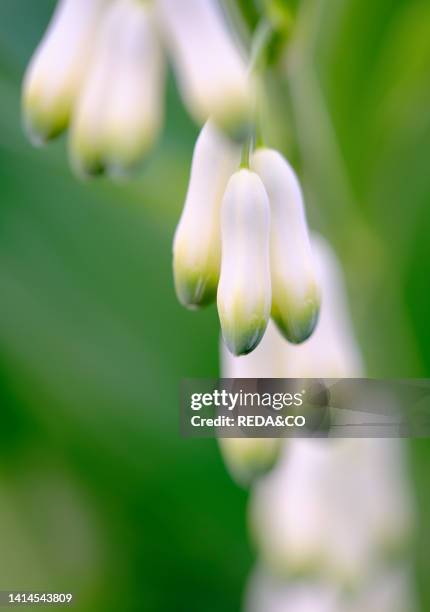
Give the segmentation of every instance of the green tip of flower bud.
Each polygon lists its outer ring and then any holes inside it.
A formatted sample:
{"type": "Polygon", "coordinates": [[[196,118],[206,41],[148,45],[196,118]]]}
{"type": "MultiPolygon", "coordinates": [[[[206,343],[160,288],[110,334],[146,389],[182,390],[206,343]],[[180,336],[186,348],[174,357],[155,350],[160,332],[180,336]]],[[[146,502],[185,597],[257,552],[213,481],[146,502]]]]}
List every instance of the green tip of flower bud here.
{"type": "Polygon", "coordinates": [[[25,132],[32,145],[38,147],[42,146],[59,135],[67,128],[69,121],[69,109],[67,104],[62,105],[58,104],[55,109],[51,109],[44,107],[36,97],[24,94],[22,106],[23,126],[25,132]]]}
{"type": "Polygon", "coordinates": [[[185,270],[179,264],[175,257],[174,262],[174,278],[177,297],[181,304],[187,308],[191,309],[195,309],[203,307],[213,303],[216,297],[218,281],[218,274],[207,275],[205,271],[197,269],[189,270],[185,270]]]}
{"type": "Polygon", "coordinates": [[[89,145],[78,144],[72,135],[69,154],[71,166],[77,177],[82,179],[99,176],[105,173],[106,167],[101,153],[96,148],[89,145]]]}
{"type": "Polygon", "coordinates": [[[248,487],[271,470],[277,462],[280,453],[281,443],[280,439],[263,438],[259,439],[253,438],[220,438],[219,442],[224,461],[232,477],[239,486],[248,487]]]}
{"type": "Polygon", "coordinates": [[[274,299],[272,303],[272,310],[271,315],[277,326],[286,339],[293,344],[300,344],[304,342],[311,336],[315,329],[318,322],[320,306],[320,299],[316,296],[310,297],[299,305],[290,302],[287,306],[287,299],[283,300],[283,304],[278,302],[274,299]]]}
{"type": "Polygon", "coordinates": [[[243,314],[229,319],[224,316],[219,308],[220,318],[223,338],[226,345],[232,354],[238,356],[245,355],[253,351],[258,345],[263,337],[267,327],[268,321],[264,315],[259,316],[255,314],[247,318],[243,314]]]}
{"type": "Polygon", "coordinates": [[[243,109],[238,109],[237,112],[233,112],[222,116],[213,115],[213,119],[218,128],[234,142],[239,144],[243,144],[252,132],[253,128],[253,123],[249,114],[243,112],[243,109]]]}

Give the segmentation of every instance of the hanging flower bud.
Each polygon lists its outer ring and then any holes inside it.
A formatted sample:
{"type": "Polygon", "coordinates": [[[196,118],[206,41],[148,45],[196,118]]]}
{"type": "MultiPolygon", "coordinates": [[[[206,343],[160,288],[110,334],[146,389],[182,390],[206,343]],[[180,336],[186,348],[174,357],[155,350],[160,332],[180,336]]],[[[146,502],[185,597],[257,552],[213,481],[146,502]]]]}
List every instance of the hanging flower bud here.
{"type": "Polygon", "coordinates": [[[322,300],[320,317],[314,333],[308,341],[298,346],[285,345],[283,357],[288,377],[295,378],[317,377],[328,378],[359,377],[363,375],[364,369],[362,359],[355,336],[349,312],[343,276],[340,264],[331,246],[319,235],[313,234],[311,239],[317,270],[317,275],[320,281],[322,300]]]}
{"type": "Polygon", "coordinates": [[[189,184],[184,209],[175,236],[173,248],[173,264],[176,292],[179,300],[183,305],[191,308],[206,305],[215,299],[218,284],[221,252],[220,221],[220,206],[228,180],[239,164],[240,154],[238,148],[227,140],[209,120],[204,126],[197,140],[194,151],[189,184]]]}
{"type": "Polygon", "coordinates": [[[231,352],[236,355],[242,355],[251,352],[259,343],[266,329],[270,315],[271,293],[269,243],[270,229],[270,207],[264,185],[256,174],[246,169],[241,169],[232,176],[227,186],[222,204],[221,219],[222,254],[221,271],[217,297],[218,309],[224,341],[231,352]]]}
{"type": "MultiPolygon", "coordinates": [[[[238,438],[219,438],[219,444],[224,460],[233,478],[239,485],[246,486],[252,484],[256,479],[269,471],[276,463],[280,454],[283,440],[279,438],[251,438],[239,437],[242,432],[238,431],[238,438]]],[[[285,374],[281,357],[285,341],[282,337],[273,323],[269,322],[267,330],[257,348],[247,355],[236,357],[227,349],[223,340],[220,341],[221,375],[223,379],[268,378],[282,378],[285,374]]]]}
{"type": "Polygon", "coordinates": [[[41,144],[58,135],[67,127],[74,104],[85,74],[97,30],[97,26],[104,10],[111,0],[60,0],[46,33],[33,56],[25,75],[23,86],[23,102],[24,124],[31,140],[36,144],[41,144]]]}
{"type": "Polygon", "coordinates": [[[269,471],[276,463],[281,447],[281,440],[274,438],[256,438],[239,437],[235,438],[219,438],[219,443],[223,458],[233,479],[241,486],[249,486],[257,479],[269,471]]]}
{"type": "Polygon", "coordinates": [[[192,116],[199,123],[203,123],[210,115],[220,127],[232,134],[243,133],[248,126],[251,112],[251,86],[246,65],[225,22],[218,0],[188,0],[182,3],[175,0],[159,0],[160,20],[165,33],[166,43],[170,51],[182,96],[192,116]]]}
{"type": "Polygon", "coordinates": [[[95,52],[73,119],[71,133],[71,152],[73,164],[80,174],[96,174],[104,170],[114,174],[125,174],[135,167],[154,142],[160,128],[163,111],[164,64],[162,51],[157,35],[152,4],[134,0],[117,0],[103,21],[95,52]]]}
{"type": "Polygon", "coordinates": [[[292,343],[301,343],[311,335],[317,323],[320,299],[315,267],[307,227],[301,190],[297,179],[292,169],[285,159],[276,151],[268,149],[258,149],[252,157],[251,167],[261,178],[268,194],[271,208],[272,221],[271,226],[271,272],[273,297],[272,302],[272,316],[286,338],[292,343]]]}

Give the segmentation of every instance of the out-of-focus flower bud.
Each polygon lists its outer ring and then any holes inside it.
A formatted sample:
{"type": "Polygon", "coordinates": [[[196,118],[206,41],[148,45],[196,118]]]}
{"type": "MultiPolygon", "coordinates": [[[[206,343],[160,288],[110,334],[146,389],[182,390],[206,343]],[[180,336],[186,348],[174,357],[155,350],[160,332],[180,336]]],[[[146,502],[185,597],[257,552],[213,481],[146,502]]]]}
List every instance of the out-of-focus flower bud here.
{"type": "Polygon", "coordinates": [[[266,329],[270,315],[271,295],[269,240],[270,236],[270,211],[268,198],[261,179],[253,172],[242,168],[230,178],[222,203],[221,219],[222,257],[221,271],[217,297],[218,309],[224,341],[231,352],[236,355],[242,355],[251,352],[259,343],[266,329]]]}
{"type": "Polygon", "coordinates": [[[269,438],[254,438],[239,437],[235,438],[219,438],[219,444],[224,460],[234,480],[241,486],[248,486],[253,483],[256,479],[269,471],[275,464],[278,458],[281,446],[281,440],[269,438]]]}
{"type": "MultiPolygon", "coordinates": [[[[237,438],[220,438],[219,443],[224,460],[233,478],[242,486],[251,484],[259,477],[266,473],[277,463],[283,443],[281,438],[246,438],[238,436],[237,438]]],[[[269,322],[266,332],[258,347],[247,355],[236,357],[227,349],[222,338],[220,343],[221,373],[222,378],[234,379],[283,377],[285,373],[283,369],[282,352],[285,341],[273,323],[269,322]]]]}
{"type": "Polygon", "coordinates": [[[341,600],[338,588],[334,585],[319,581],[303,581],[293,582],[292,580],[286,581],[272,574],[268,568],[258,565],[252,573],[247,586],[244,608],[245,612],[349,612],[349,608],[341,606],[341,600]]]}
{"type": "Polygon", "coordinates": [[[125,174],[134,168],[153,144],[160,128],[163,112],[164,61],[155,26],[154,10],[151,4],[137,0],[118,0],[106,15],[101,26],[99,36],[95,43],[96,50],[84,83],[73,118],[71,130],[71,153],[73,165],[80,174],[96,174],[106,170],[112,174],[125,174]]]}
{"type": "Polygon", "coordinates": [[[373,575],[370,582],[362,592],[352,599],[346,595],[344,599],[344,607],[339,608],[339,612],[359,612],[418,612],[419,609],[417,605],[416,596],[413,589],[413,578],[411,569],[406,562],[397,567],[392,567],[388,566],[385,570],[379,570],[373,575]],[[345,607],[349,602],[349,607],[345,607]]]}
{"type": "Polygon", "coordinates": [[[68,125],[75,101],[87,69],[92,47],[97,30],[98,21],[102,17],[104,9],[110,4],[111,0],[60,0],[45,35],[34,54],[25,75],[23,87],[23,103],[24,123],[29,136],[34,144],[41,144],[61,133],[68,125]]]}
{"type": "Polygon", "coordinates": [[[272,218],[271,225],[271,256],[272,300],[272,316],[287,339],[294,343],[301,343],[312,334],[318,318],[320,299],[316,270],[309,238],[301,189],[294,172],[286,160],[276,151],[262,148],[256,151],[251,160],[251,167],[261,178],[269,197],[272,218]]]}
{"type": "Polygon", "coordinates": [[[319,576],[348,588],[362,589],[377,568],[386,561],[386,539],[389,534],[391,545],[403,543],[411,533],[412,514],[409,493],[405,484],[397,440],[362,439],[349,439],[340,441],[290,440],[286,457],[267,478],[258,483],[251,505],[251,512],[253,531],[264,561],[273,572],[281,575],[298,574],[312,577],[319,576]],[[383,524],[383,516],[389,525],[386,529],[383,524]],[[376,457],[380,464],[373,463],[376,457]]]}
{"type": "Polygon", "coordinates": [[[219,126],[232,135],[241,135],[246,133],[249,125],[252,108],[252,87],[246,64],[225,22],[218,0],[187,0],[180,2],[176,0],[158,0],[160,19],[165,35],[167,45],[170,51],[183,99],[191,114],[198,123],[202,123],[211,116],[219,126]]]}
{"type": "Polygon", "coordinates": [[[264,566],[258,566],[252,574],[247,588],[245,606],[245,612],[416,612],[417,608],[414,594],[412,592],[410,571],[408,567],[402,567],[393,569],[376,571],[372,576],[369,584],[359,593],[345,591],[339,585],[322,580],[303,580],[295,583],[290,580],[285,581],[274,575],[264,566]]]}
{"type": "Polygon", "coordinates": [[[190,179],[184,209],[175,236],[173,248],[173,262],[175,285],[178,298],[183,305],[192,308],[205,305],[215,300],[219,277],[221,253],[220,214],[221,203],[228,180],[239,165],[240,155],[239,149],[234,145],[209,121],[204,126],[196,143],[193,156],[190,179]]]}

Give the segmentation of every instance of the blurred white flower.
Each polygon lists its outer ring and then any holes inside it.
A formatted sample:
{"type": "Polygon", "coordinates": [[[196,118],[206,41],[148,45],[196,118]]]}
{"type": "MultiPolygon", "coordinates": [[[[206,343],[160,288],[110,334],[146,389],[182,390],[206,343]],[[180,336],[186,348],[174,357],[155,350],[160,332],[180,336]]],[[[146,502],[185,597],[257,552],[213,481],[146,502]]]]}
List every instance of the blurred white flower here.
{"type": "Polygon", "coordinates": [[[56,136],[67,127],[74,104],[87,70],[88,64],[93,50],[98,23],[105,9],[110,5],[112,0],[60,0],[46,32],[32,58],[25,75],[23,86],[23,106],[24,122],[28,135],[34,144],[40,144],[56,136]]]}
{"type": "Polygon", "coordinates": [[[266,329],[270,315],[271,297],[270,264],[269,257],[270,211],[268,198],[261,179],[254,173],[246,169],[241,169],[232,176],[228,183],[222,204],[221,219],[222,254],[221,271],[217,297],[218,309],[224,341],[231,352],[236,355],[248,354],[258,345],[266,329]]]}
{"type": "Polygon", "coordinates": [[[339,594],[335,586],[322,582],[296,581],[285,581],[275,576],[264,566],[258,565],[254,570],[251,575],[246,589],[244,607],[245,612],[348,612],[345,608],[339,607],[339,594]]]}
{"type": "Polygon", "coordinates": [[[163,112],[164,60],[156,30],[153,4],[139,0],[117,0],[101,22],[99,35],[95,42],[95,52],[73,114],[70,146],[73,166],[82,174],[96,174],[104,170],[114,174],[124,174],[133,169],[153,144],[160,130],[163,112]]]}
{"type": "Polygon", "coordinates": [[[240,155],[239,148],[231,143],[216,127],[213,122],[208,121],[202,129],[195,146],[188,189],[184,209],[175,235],[173,249],[173,265],[176,291],[179,301],[187,307],[197,307],[208,304],[215,299],[218,285],[221,255],[220,214],[221,203],[228,180],[239,165],[240,155]]]}
{"type": "Polygon", "coordinates": [[[169,47],[176,74],[184,101],[195,120],[201,124],[211,116],[218,125],[230,133],[244,133],[251,119],[253,91],[252,82],[248,75],[247,62],[242,56],[225,20],[218,0],[158,0],[160,21],[165,34],[166,45],[169,47]]]}
{"type": "Polygon", "coordinates": [[[339,440],[290,440],[284,460],[255,489],[250,509],[252,529],[265,564],[277,575],[298,575],[317,576],[347,587],[358,589],[363,587],[375,571],[387,561],[387,548],[403,552],[410,536],[413,516],[403,465],[404,460],[398,441],[373,439],[339,440]]]}
{"type": "MultiPolygon", "coordinates": [[[[276,575],[286,577],[296,575],[321,578],[329,582],[358,589],[366,585],[374,572],[388,561],[388,557],[404,552],[410,539],[414,515],[404,466],[405,460],[399,440],[362,439],[322,440],[289,439],[287,451],[275,469],[255,486],[250,508],[252,530],[265,566],[276,575]]],[[[301,346],[284,345],[282,361],[287,377],[339,378],[361,376],[363,370],[360,356],[349,319],[340,269],[334,254],[322,239],[314,236],[313,243],[321,279],[323,299],[319,324],[313,336],[301,346]]]]}
{"type": "Polygon", "coordinates": [[[254,570],[249,581],[245,598],[245,612],[416,612],[417,608],[414,596],[411,589],[410,571],[408,567],[402,567],[395,569],[381,570],[375,573],[367,587],[357,594],[345,591],[335,584],[319,580],[312,581],[304,580],[295,582],[282,580],[272,574],[265,567],[260,565],[254,570]]]}
{"type": "Polygon", "coordinates": [[[305,215],[303,199],[299,183],[295,174],[291,167],[281,154],[274,150],[261,147],[251,156],[251,167],[261,178],[268,194],[271,208],[271,267],[272,289],[272,317],[288,340],[294,343],[301,343],[311,335],[317,323],[320,299],[318,283],[305,215]]]}

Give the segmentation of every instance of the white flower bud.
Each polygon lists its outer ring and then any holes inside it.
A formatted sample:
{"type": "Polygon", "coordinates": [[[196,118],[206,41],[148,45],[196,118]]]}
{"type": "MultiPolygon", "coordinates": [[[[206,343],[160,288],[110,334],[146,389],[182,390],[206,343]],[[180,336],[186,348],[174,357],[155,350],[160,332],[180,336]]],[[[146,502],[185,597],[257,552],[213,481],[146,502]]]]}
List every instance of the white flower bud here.
{"type": "MultiPolygon", "coordinates": [[[[279,438],[246,438],[238,436],[237,438],[219,438],[219,444],[224,460],[233,478],[241,485],[248,485],[263,474],[267,472],[275,465],[281,451],[283,440],[279,438]]],[[[269,322],[266,332],[257,348],[249,354],[238,357],[233,355],[227,348],[222,339],[220,343],[221,375],[223,379],[264,378],[284,377],[282,357],[283,346],[286,342],[280,334],[273,323],[269,322]]]]}
{"type": "Polygon", "coordinates": [[[165,32],[166,43],[169,48],[183,98],[191,114],[198,123],[203,123],[210,115],[220,127],[232,133],[240,132],[249,124],[252,100],[251,85],[246,64],[239,51],[226,24],[217,0],[187,0],[180,2],[176,0],[158,0],[161,24],[165,32]]]}
{"type": "Polygon", "coordinates": [[[111,0],[60,0],[45,35],[36,50],[26,72],[23,85],[23,102],[24,124],[31,140],[36,144],[41,144],[59,134],[67,127],[76,98],[86,72],[99,21],[105,8],[110,4],[111,0]]]}
{"type": "Polygon", "coordinates": [[[95,53],[82,89],[73,118],[71,129],[71,154],[73,164],[80,174],[94,174],[106,170],[113,174],[125,174],[136,166],[151,146],[159,132],[163,113],[164,62],[162,50],[157,35],[153,5],[139,0],[117,0],[105,17],[101,26],[95,53]]]}
{"type": "Polygon", "coordinates": [[[268,149],[258,149],[251,158],[251,167],[261,178],[269,197],[272,218],[271,229],[271,254],[272,298],[272,316],[287,339],[294,343],[301,343],[311,335],[317,323],[320,299],[313,256],[309,238],[301,190],[297,178],[287,161],[276,151],[268,149]]]}
{"type": "Polygon", "coordinates": [[[235,438],[219,438],[219,445],[225,462],[233,479],[241,486],[248,486],[253,483],[256,479],[269,471],[275,464],[278,458],[282,442],[280,439],[264,438],[256,438],[239,437],[235,438]]]}
{"type": "Polygon", "coordinates": [[[178,298],[183,305],[191,308],[206,305],[215,299],[218,284],[221,254],[220,219],[221,202],[228,180],[239,165],[240,155],[239,149],[234,145],[209,121],[204,126],[197,140],[194,151],[189,184],[184,209],[175,235],[173,249],[173,262],[175,285],[178,298]]]}
{"type": "Polygon", "coordinates": [[[323,238],[315,234],[312,237],[312,244],[317,270],[317,275],[320,281],[322,298],[321,311],[317,327],[307,342],[297,346],[293,346],[286,344],[283,356],[287,377],[295,378],[308,377],[330,378],[359,377],[363,375],[364,369],[360,352],[357,344],[349,314],[341,267],[333,250],[323,238]]]}
{"type": "Polygon", "coordinates": [[[217,297],[218,309],[224,341],[231,352],[236,355],[248,354],[257,346],[263,336],[269,320],[271,303],[270,259],[269,250],[270,226],[270,211],[268,198],[262,182],[256,174],[246,169],[241,169],[232,176],[227,186],[222,204],[221,219],[222,253],[221,271],[217,297]]]}

